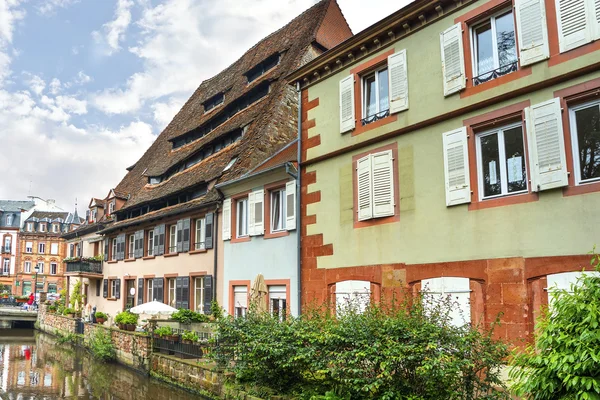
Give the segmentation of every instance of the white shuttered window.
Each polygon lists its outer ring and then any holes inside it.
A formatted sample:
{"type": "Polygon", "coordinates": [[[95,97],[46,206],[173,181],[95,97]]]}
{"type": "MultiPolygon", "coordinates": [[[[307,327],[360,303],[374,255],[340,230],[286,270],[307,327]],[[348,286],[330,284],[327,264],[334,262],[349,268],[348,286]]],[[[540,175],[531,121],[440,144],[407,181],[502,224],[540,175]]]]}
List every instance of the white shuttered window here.
{"type": "Polygon", "coordinates": [[[249,194],[249,219],[248,226],[250,236],[260,235],[264,235],[264,191],[263,189],[257,190],[249,194]]]}
{"type": "Polygon", "coordinates": [[[443,79],[444,95],[446,96],[458,92],[466,87],[464,55],[461,24],[458,23],[440,34],[443,79]]]}
{"type": "Polygon", "coordinates": [[[441,277],[439,278],[426,279],[421,281],[422,288],[424,307],[427,311],[431,312],[437,310],[444,312],[448,312],[447,318],[449,323],[454,326],[460,327],[471,322],[470,287],[470,283],[468,278],[456,277],[441,277]]]}
{"type": "Polygon", "coordinates": [[[286,217],[286,230],[292,230],[296,229],[296,180],[292,181],[288,181],[286,184],[285,194],[286,200],[286,205],[285,209],[286,217]]]}
{"type": "Polygon", "coordinates": [[[222,222],[222,230],[223,240],[231,240],[231,200],[232,199],[228,198],[223,201],[222,222]]]}
{"type": "Polygon", "coordinates": [[[390,113],[395,113],[408,109],[408,88],[407,65],[406,50],[404,49],[388,57],[389,83],[390,105],[390,113]]]}
{"type": "Polygon", "coordinates": [[[340,81],[340,133],[344,133],[354,129],[355,127],[354,93],[354,76],[352,74],[340,81]]]}
{"type": "Polygon", "coordinates": [[[583,45],[600,38],[600,0],[556,0],[556,5],[558,28],[559,43],[560,53],[565,52],[583,45]]]}
{"type": "Polygon", "coordinates": [[[556,98],[549,101],[534,105],[525,109],[527,127],[531,174],[532,191],[542,191],[568,185],[568,178],[561,112],[560,100],[556,98]]]}
{"type": "Polygon", "coordinates": [[[520,66],[524,66],[529,65],[549,58],[548,36],[546,22],[546,17],[544,0],[515,0],[516,20],[517,24],[520,66]]]}
{"type": "Polygon", "coordinates": [[[451,206],[471,202],[470,178],[468,157],[467,134],[466,127],[463,127],[443,134],[444,167],[445,171],[446,201],[446,206],[451,206]]]}
{"type": "Polygon", "coordinates": [[[358,221],[394,215],[394,189],[393,166],[394,161],[391,149],[383,152],[368,155],[358,160],[356,169],[357,173],[357,205],[358,221]]]}

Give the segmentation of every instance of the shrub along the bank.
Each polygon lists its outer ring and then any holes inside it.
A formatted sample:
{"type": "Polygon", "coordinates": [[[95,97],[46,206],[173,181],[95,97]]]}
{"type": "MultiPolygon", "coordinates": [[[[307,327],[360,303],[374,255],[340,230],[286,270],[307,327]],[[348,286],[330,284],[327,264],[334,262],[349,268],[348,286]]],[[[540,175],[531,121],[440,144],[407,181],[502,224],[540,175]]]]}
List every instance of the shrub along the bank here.
{"type": "MultiPolygon", "coordinates": [[[[544,312],[537,322],[537,337],[534,345],[527,347],[525,351],[515,354],[509,376],[514,380],[513,387],[517,395],[536,400],[571,399],[600,399],[600,277],[588,273],[582,275],[571,289],[572,293],[562,290],[551,291],[549,295],[553,297],[552,310],[544,312]]],[[[600,273],[600,257],[595,255],[591,262],[600,273]]]]}
{"type": "Polygon", "coordinates": [[[399,304],[384,301],[385,306],[369,306],[364,312],[360,312],[360,307],[350,306],[339,312],[337,318],[325,309],[315,309],[297,318],[288,317],[284,322],[263,313],[249,312],[246,318],[222,318],[217,322],[219,343],[212,355],[219,365],[234,373],[236,384],[258,388],[274,393],[292,395],[303,398],[352,399],[504,399],[509,397],[499,376],[499,372],[508,353],[505,345],[492,339],[491,334],[468,326],[460,328],[451,326],[449,312],[455,305],[448,301],[436,304],[428,311],[423,308],[420,301],[399,304]]]}

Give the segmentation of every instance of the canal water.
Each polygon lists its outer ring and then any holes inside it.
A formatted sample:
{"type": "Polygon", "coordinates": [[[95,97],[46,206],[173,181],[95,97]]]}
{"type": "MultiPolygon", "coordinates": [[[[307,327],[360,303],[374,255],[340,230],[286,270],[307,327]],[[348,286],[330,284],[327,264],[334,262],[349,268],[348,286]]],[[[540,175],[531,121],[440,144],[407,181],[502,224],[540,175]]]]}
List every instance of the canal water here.
{"type": "Polygon", "coordinates": [[[95,362],[84,349],[65,344],[58,344],[52,336],[31,330],[23,329],[0,329],[0,399],[5,400],[93,399],[110,400],[189,400],[202,398],[162,383],[117,364],[104,364],[95,362]]]}

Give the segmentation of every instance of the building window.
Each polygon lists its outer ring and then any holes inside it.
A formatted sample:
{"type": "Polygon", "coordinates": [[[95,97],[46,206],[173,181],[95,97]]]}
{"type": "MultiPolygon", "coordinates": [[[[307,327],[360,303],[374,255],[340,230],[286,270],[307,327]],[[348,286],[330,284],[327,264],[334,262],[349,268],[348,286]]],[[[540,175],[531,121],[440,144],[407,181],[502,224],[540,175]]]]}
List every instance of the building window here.
{"type": "Polygon", "coordinates": [[[456,277],[440,277],[421,281],[421,290],[423,294],[423,305],[426,311],[431,312],[439,311],[443,313],[450,324],[454,326],[460,327],[471,322],[470,299],[470,283],[468,278],[456,277]]]}
{"type": "Polygon", "coordinates": [[[38,273],[43,274],[44,272],[44,262],[42,261],[38,261],[37,264],[38,271],[35,272],[38,273]]]}
{"type": "Polygon", "coordinates": [[[117,280],[111,280],[110,283],[110,293],[109,297],[112,298],[117,298],[118,293],[118,287],[117,280]]]}
{"type": "Polygon", "coordinates": [[[247,72],[245,74],[247,78],[249,84],[257,79],[271,69],[278,65],[280,59],[280,55],[281,54],[277,53],[270,56],[254,67],[247,72]]]}
{"type": "Polygon", "coordinates": [[[31,273],[31,261],[25,261],[24,264],[24,273],[31,273]]]}
{"type": "Polygon", "coordinates": [[[362,77],[362,97],[363,107],[362,124],[365,125],[385,117],[389,116],[389,82],[387,65],[373,72],[362,77]]]}
{"type": "Polygon", "coordinates": [[[371,286],[370,282],[364,281],[349,280],[336,283],[335,291],[336,307],[336,313],[340,315],[348,311],[352,311],[361,313],[365,311],[367,306],[370,304],[371,286]]]}
{"type": "Polygon", "coordinates": [[[173,307],[175,307],[176,303],[176,279],[174,278],[169,278],[168,281],[168,304],[173,307]]]}
{"type": "Polygon", "coordinates": [[[58,255],[59,244],[57,243],[51,243],[51,249],[50,254],[54,255],[58,255]]]}
{"type": "Polygon", "coordinates": [[[150,302],[154,300],[153,283],[153,279],[148,279],[146,280],[147,292],[147,302],[150,302]]]}
{"type": "Polygon", "coordinates": [[[200,218],[195,220],[195,240],[194,249],[197,250],[204,250],[205,248],[205,220],[204,218],[200,218]]]}
{"type": "Polygon", "coordinates": [[[52,262],[51,264],[50,262],[50,274],[52,275],[56,275],[57,273],[57,263],[52,262]]]}
{"type": "Polygon", "coordinates": [[[271,192],[270,212],[271,224],[270,228],[272,233],[273,232],[281,231],[285,230],[285,189],[279,189],[271,192]]]}
{"type": "Polygon", "coordinates": [[[514,20],[512,10],[499,13],[472,27],[473,59],[474,72],[473,85],[475,86],[517,70],[518,66],[518,60],[516,50],[514,20]]]}
{"type": "Polygon", "coordinates": [[[27,253],[32,253],[33,246],[33,242],[26,242],[26,246],[25,251],[27,253]]]}
{"type": "Polygon", "coordinates": [[[247,286],[233,286],[234,296],[234,317],[236,318],[245,317],[247,312],[248,306],[248,290],[247,286]]]}
{"type": "Polygon", "coordinates": [[[195,290],[194,295],[194,300],[195,310],[200,313],[203,313],[204,307],[205,290],[204,283],[204,277],[195,277],[194,280],[194,285],[195,290]]]}
{"type": "Polygon", "coordinates": [[[236,221],[237,233],[236,231],[237,237],[244,237],[248,235],[248,198],[244,198],[236,201],[237,207],[236,221]]]}
{"type": "Polygon", "coordinates": [[[111,256],[111,260],[114,261],[116,260],[117,252],[117,240],[118,239],[114,238],[112,240],[112,247],[111,256]]]}
{"type": "Polygon", "coordinates": [[[3,253],[11,253],[11,238],[10,236],[6,236],[4,240],[4,244],[3,253]]]}
{"type": "Polygon", "coordinates": [[[573,154],[576,184],[583,184],[593,182],[600,180],[600,102],[596,101],[595,102],[583,104],[570,109],[570,115],[573,149],[573,154]]]}
{"type": "Polygon", "coordinates": [[[32,283],[29,281],[23,281],[23,288],[22,293],[23,295],[27,295],[30,293],[32,293],[32,283]]]}
{"type": "Polygon", "coordinates": [[[14,215],[10,214],[8,216],[7,214],[6,220],[6,224],[7,226],[11,226],[13,221],[13,216],[14,215]]]}
{"type": "Polygon", "coordinates": [[[153,230],[149,230],[148,233],[148,241],[147,256],[153,256],[154,252],[154,232],[153,230]]]}
{"type": "Polygon", "coordinates": [[[169,253],[176,253],[177,251],[177,226],[176,224],[169,226],[169,234],[170,232],[169,239],[169,253]]]}
{"type": "Polygon", "coordinates": [[[47,292],[50,293],[57,293],[57,284],[55,283],[48,283],[47,292]]]}
{"type": "Polygon", "coordinates": [[[129,249],[127,258],[132,259],[134,258],[134,250],[135,240],[135,236],[136,235],[132,234],[130,236],[129,234],[128,249],[129,249]]]}
{"type": "Polygon", "coordinates": [[[45,252],[45,243],[39,243],[38,246],[38,253],[40,254],[44,254],[45,252]]]}
{"type": "Polygon", "coordinates": [[[39,223],[39,232],[46,232],[46,223],[39,223]]]}
{"type": "Polygon", "coordinates": [[[4,258],[6,259],[3,259],[2,275],[9,275],[10,273],[10,259],[4,258]]]}
{"type": "Polygon", "coordinates": [[[479,197],[483,199],[512,194],[527,192],[527,177],[525,159],[523,131],[521,123],[519,123],[476,135],[478,174],[480,192],[479,197]]]}
{"type": "Polygon", "coordinates": [[[114,211],[114,202],[110,202],[109,205],[109,214],[112,214],[114,211]]]}
{"type": "Polygon", "coordinates": [[[57,224],[52,224],[52,232],[54,233],[58,233],[59,231],[59,225],[57,224]]]}
{"type": "Polygon", "coordinates": [[[32,232],[33,230],[33,223],[29,222],[27,224],[27,230],[28,232],[32,232]]]}
{"type": "Polygon", "coordinates": [[[277,318],[281,321],[285,320],[287,313],[287,305],[286,290],[286,286],[268,286],[269,300],[269,309],[273,317],[277,318]]]}
{"type": "Polygon", "coordinates": [[[224,102],[224,97],[223,93],[219,93],[206,101],[203,103],[204,107],[204,113],[208,112],[224,102]]]}
{"type": "MultiPolygon", "coordinates": [[[[548,304],[550,309],[552,309],[556,295],[553,295],[553,292],[560,291],[564,291],[569,294],[573,294],[573,288],[579,285],[579,281],[582,277],[583,272],[578,271],[574,272],[569,272],[547,275],[548,304]]],[[[596,271],[586,271],[585,274],[589,276],[600,278],[600,272],[596,271]]]]}
{"type": "Polygon", "coordinates": [[[388,150],[378,153],[370,154],[357,160],[356,169],[356,188],[357,200],[356,198],[358,220],[361,221],[377,218],[391,216],[395,214],[394,182],[394,169],[395,165],[392,150],[388,150]]]}

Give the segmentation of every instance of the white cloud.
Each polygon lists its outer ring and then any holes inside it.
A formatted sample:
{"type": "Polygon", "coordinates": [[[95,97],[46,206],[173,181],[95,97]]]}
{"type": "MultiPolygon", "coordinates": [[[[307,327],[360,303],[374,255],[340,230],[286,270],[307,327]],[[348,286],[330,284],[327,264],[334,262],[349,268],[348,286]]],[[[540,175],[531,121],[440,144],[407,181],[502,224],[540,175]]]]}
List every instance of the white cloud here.
{"type": "Polygon", "coordinates": [[[52,15],[59,8],[66,8],[74,4],[79,2],[81,0],[41,0],[40,3],[37,7],[38,13],[47,16],[52,15]]]}
{"type": "Polygon", "coordinates": [[[50,89],[50,93],[54,95],[58,94],[61,88],[61,83],[59,79],[55,78],[53,78],[49,85],[50,89]]]}
{"type": "Polygon", "coordinates": [[[74,79],[74,83],[81,85],[91,82],[93,79],[82,71],[79,71],[76,78],[74,79]]]}
{"type": "Polygon", "coordinates": [[[35,75],[25,74],[31,76],[26,82],[26,83],[29,87],[35,94],[39,96],[43,91],[45,89],[46,85],[45,81],[40,77],[37,75],[35,75]]]}
{"type": "MultiPolygon", "coordinates": [[[[2,87],[4,82],[11,74],[10,65],[12,59],[9,54],[11,50],[10,47],[12,43],[15,26],[18,22],[24,18],[26,14],[24,10],[20,8],[22,0],[0,0],[0,87],[2,87]]],[[[12,49],[13,56],[17,52],[13,49],[12,49]]]]}
{"type": "Polygon", "coordinates": [[[157,125],[160,130],[164,129],[173,118],[177,112],[181,109],[186,100],[185,98],[181,97],[171,97],[165,102],[158,102],[154,103],[151,107],[153,111],[153,118],[157,125]]]}
{"type": "Polygon", "coordinates": [[[84,100],[79,100],[74,97],[70,96],[57,96],[55,100],[57,106],[66,111],[74,114],[81,115],[87,113],[87,102],[84,100]]]}
{"type": "Polygon", "coordinates": [[[92,36],[99,46],[104,47],[104,52],[106,55],[110,55],[120,50],[121,49],[120,44],[125,38],[125,34],[131,22],[131,9],[134,5],[133,0],[117,0],[117,4],[113,20],[103,25],[104,34],[98,31],[92,32],[92,36]]]}

